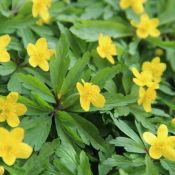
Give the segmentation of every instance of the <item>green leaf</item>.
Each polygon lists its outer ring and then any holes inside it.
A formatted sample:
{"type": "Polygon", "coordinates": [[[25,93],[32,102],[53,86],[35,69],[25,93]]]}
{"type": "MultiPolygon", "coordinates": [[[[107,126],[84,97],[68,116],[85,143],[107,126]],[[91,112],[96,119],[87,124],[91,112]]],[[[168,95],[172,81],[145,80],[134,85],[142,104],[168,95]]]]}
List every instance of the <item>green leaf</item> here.
{"type": "Polygon", "coordinates": [[[123,71],[125,71],[126,67],[126,66],[119,64],[116,65],[112,67],[107,67],[103,69],[102,69],[99,71],[97,73],[91,80],[91,82],[101,87],[101,88],[104,87],[105,82],[113,78],[114,78],[115,75],[123,71]]]}
{"type": "Polygon", "coordinates": [[[42,146],[46,140],[49,134],[51,127],[51,125],[52,121],[50,116],[46,116],[42,115],[42,116],[35,117],[33,116],[32,118],[26,117],[23,119],[20,125],[22,127],[25,129],[25,142],[32,146],[33,147],[35,151],[39,151],[42,146]]]}
{"type": "Polygon", "coordinates": [[[99,133],[97,129],[92,123],[80,116],[76,114],[71,114],[64,112],[60,112],[62,111],[58,112],[58,116],[56,121],[57,127],[57,132],[63,142],[67,143],[65,136],[68,138],[71,137],[72,139],[76,139],[74,143],[79,144],[78,139],[81,139],[84,144],[89,145],[91,144],[95,149],[99,150],[105,150],[105,146],[104,141],[99,135],[99,133]],[[59,126],[60,124],[62,128],[62,132],[64,132],[65,133],[61,133],[59,126]]]}
{"type": "Polygon", "coordinates": [[[58,93],[61,87],[63,82],[68,69],[69,64],[68,51],[69,48],[68,43],[65,36],[62,34],[56,48],[56,57],[52,59],[51,58],[50,65],[50,74],[51,82],[56,96],[58,93]]]}
{"type": "Polygon", "coordinates": [[[140,145],[144,145],[143,144],[141,140],[137,134],[136,135],[135,131],[130,128],[126,123],[121,120],[116,120],[118,119],[113,118],[113,120],[115,124],[119,129],[133,140],[140,145]]]}
{"type": "Polygon", "coordinates": [[[81,76],[82,72],[87,65],[88,61],[89,63],[90,56],[88,52],[84,54],[82,59],[79,59],[76,63],[71,69],[68,73],[64,80],[63,84],[59,93],[59,97],[60,97],[66,94],[70,89],[70,88],[75,87],[76,82],[79,81],[79,80],[81,76]]]}
{"type": "Polygon", "coordinates": [[[115,139],[110,141],[110,143],[115,145],[116,146],[120,147],[124,147],[127,152],[140,153],[145,153],[145,149],[143,143],[138,143],[135,141],[129,138],[123,137],[118,137],[115,139]]]}
{"type": "Polygon", "coordinates": [[[155,166],[153,162],[147,154],[145,158],[146,168],[146,175],[159,175],[159,173],[156,166],[155,166]]]}
{"type": "Polygon", "coordinates": [[[52,106],[51,106],[46,102],[38,96],[32,100],[29,99],[29,98],[22,96],[21,96],[19,101],[24,104],[25,104],[27,108],[27,113],[25,114],[30,115],[35,115],[48,114],[52,112],[54,110],[52,106]],[[37,102],[36,100],[37,98],[37,102]]]}
{"type": "Polygon", "coordinates": [[[25,88],[29,89],[29,90],[33,91],[39,95],[45,100],[52,103],[55,103],[55,99],[53,95],[47,86],[41,81],[39,79],[28,74],[27,75],[23,74],[18,74],[19,77],[25,88]]]}
{"type": "Polygon", "coordinates": [[[160,162],[163,168],[167,170],[168,170],[170,175],[174,175],[175,169],[175,167],[174,162],[168,160],[162,159],[161,158],[160,162]]]}
{"type": "Polygon", "coordinates": [[[4,76],[7,75],[11,74],[12,73],[16,70],[16,64],[14,62],[10,61],[6,63],[1,63],[0,68],[0,75],[4,76]]]}
{"type": "Polygon", "coordinates": [[[85,152],[83,151],[81,151],[80,156],[80,165],[78,167],[78,175],[92,175],[91,169],[90,166],[88,157],[87,157],[85,152]]]}
{"type": "Polygon", "coordinates": [[[132,35],[132,29],[128,26],[130,26],[129,24],[125,24],[120,22],[109,21],[93,20],[94,21],[89,20],[85,21],[86,20],[79,22],[75,23],[73,27],[71,27],[70,31],[78,37],[87,41],[97,41],[98,39],[99,34],[102,33],[106,35],[108,35],[115,38],[119,38],[128,36],[132,35]]]}

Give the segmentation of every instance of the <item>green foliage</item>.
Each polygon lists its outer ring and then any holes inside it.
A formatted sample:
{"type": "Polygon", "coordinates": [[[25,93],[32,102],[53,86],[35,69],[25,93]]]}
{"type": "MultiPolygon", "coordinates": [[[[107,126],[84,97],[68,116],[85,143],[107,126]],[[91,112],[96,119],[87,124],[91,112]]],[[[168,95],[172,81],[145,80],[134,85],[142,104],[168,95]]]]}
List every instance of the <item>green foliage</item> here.
{"type": "MultiPolygon", "coordinates": [[[[175,135],[175,126],[171,122],[175,115],[175,57],[175,15],[174,11],[175,0],[148,0],[144,5],[145,11],[152,17],[158,17],[160,21],[158,28],[162,34],[158,38],[150,37],[141,40],[136,34],[136,30],[131,24],[131,20],[139,21],[139,15],[134,13],[131,7],[123,11],[120,7],[120,0],[53,0],[49,12],[51,17],[48,24],[37,25],[39,19],[32,16],[32,0],[0,0],[0,35],[9,34],[12,39],[7,49],[11,59],[7,62],[0,62],[0,96],[5,96],[12,92],[18,92],[20,96],[18,102],[24,104],[27,108],[25,115],[20,117],[20,126],[25,129],[24,142],[32,146],[33,152],[29,160],[18,159],[13,166],[7,166],[2,159],[1,164],[5,169],[5,175],[175,175],[175,162],[161,157],[159,161],[152,159],[149,154],[150,145],[146,144],[143,138],[143,132],[149,131],[155,134],[158,127],[162,123],[167,125],[171,136],[175,135]],[[141,70],[143,62],[152,60],[156,55],[160,57],[161,61],[167,65],[166,71],[162,76],[156,99],[152,105],[152,111],[148,113],[144,111],[143,106],[138,105],[139,88],[134,84],[131,67],[136,67],[141,70]],[[47,39],[49,49],[55,49],[55,55],[49,59],[49,72],[44,72],[38,67],[32,67],[29,63],[29,56],[27,52],[27,44],[36,42],[41,36],[47,39]],[[80,95],[76,87],[77,82],[83,81],[92,83],[99,86],[100,92],[105,98],[105,104],[104,108],[98,108],[91,104],[89,112],[85,112],[81,106],[80,95]],[[101,58],[97,51],[99,34],[109,35],[116,47],[117,56],[114,56],[115,64],[110,64],[106,58],[101,58]],[[161,49],[162,53],[157,54],[157,49],[161,49]]],[[[12,129],[4,121],[0,125],[10,130],[12,129]]],[[[2,53],[0,44],[0,59],[2,53]]]]}

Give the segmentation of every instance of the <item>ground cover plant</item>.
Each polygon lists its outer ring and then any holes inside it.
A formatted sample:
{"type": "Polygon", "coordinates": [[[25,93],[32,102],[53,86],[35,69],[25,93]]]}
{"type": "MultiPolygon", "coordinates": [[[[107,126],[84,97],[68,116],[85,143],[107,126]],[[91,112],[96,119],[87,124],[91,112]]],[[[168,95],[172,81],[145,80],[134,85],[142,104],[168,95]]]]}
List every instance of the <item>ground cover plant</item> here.
{"type": "Polygon", "coordinates": [[[0,7],[0,175],[115,175],[175,175],[175,81],[174,77],[175,69],[175,19],[175,0],[35,0],[0,0],[0,7]]]}

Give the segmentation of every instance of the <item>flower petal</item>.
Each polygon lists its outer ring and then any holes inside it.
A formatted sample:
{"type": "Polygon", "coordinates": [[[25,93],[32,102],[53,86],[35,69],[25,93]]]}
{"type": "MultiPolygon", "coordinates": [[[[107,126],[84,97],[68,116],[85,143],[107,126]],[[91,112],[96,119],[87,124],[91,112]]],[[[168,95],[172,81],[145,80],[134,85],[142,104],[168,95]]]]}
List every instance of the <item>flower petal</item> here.
{"type": "Polygon", "coordinates": [[[31,147],[28,145],[24,143],[20,143],[18,146],[18,149],[16,154],[17,158],[20,158],[25,159],[29,158],[32,153],[33,150],[32,147],[31,147]]]}
{"type": "Polygon", "coordinates": [[[0,50],[0,62],[6,62],[10,61],[10,57],[9,53],[5,50],[0,50]]]}
{"type": "Polygon", "coordinates": [[[14,137],[14,140],[18,141],[16,142],[21,142],[24,138],[24,129],[22,128],[16,128],[12,130],[11,129],[10,135],[13,139],[14,137]]]}
{"type": "Polygon", "coordinates": [[[168,134],[168,129],[166,125],[162,124],[161,124],[158,129],[157,134],[158,139],[165,140],[163,139],[167,138],[168,134]]]}
{"type": "Polygon", "coordinates": [[[8,94],[7,99],[9,103],[16,103],[19,97],[19,94],[16,92],[10,92],[12,93],[8,94]]]}
{"type": "Polygon", "coordinates": [[[9,131],[4,128],[0,127],[0,142],[2,142],[7,139],[8,139],[9,135],[9,131]]]}
{"type": "Polygon", "coordinates": [[[91,102],[95,107],[100,108],[104,107],[105,103],[105,99],[103,95],[99,94],[96,94],[94,98],[91,99],[91,102]]]}
{"type": "Polygon", "coordinates": [[[162,149],[163,153],[163,156],[167,159],[173,161],[175,161],[175,149],[174,149],[170,146],[165,146],[163,150],[162,149]]]}
{"type": "Polygon", "coordinates": [[[5,163],[10,166],[14,164],[16,160],[16,156],[12,154],[6,153],[8,154],[5,154],[2,158],[5,163]]]}
{"type": "Polygon", "coordinates": [[[144,139],[148,144],[153,145],[156,141],[157,139],[155,135],[149,132],[144,132],[143,137],[144,139]]]}
{"type": "Polygon", "coordinates": [[[7,120],[8,125],[12,127],[17,127],[20,123],[20,121],[18,117],[15,113],[10,113],[6,120],[7,120]]]}
{"type": "Polygon", "coordinates": [[[89,111],[90,105],[90,101],[88,99],[81,96],[80,97],[80,104],[84,111],[89,111]]]}
{"type": "Polygon", "coordinates": [[[44,60],[45,61],[43,61],[38,64],[40,68],[44,71],[49,71],[49,66],[48,62],[44,60]]]}
{"type": "Polygon", "coordinates": [[[7,47],[11,40],[11,37],[8,35],[4,35],[0,37],[0,45],[1,51],[3,48],[4,50],[6,46],[7,47]]]}
{"type": "Polygon", "coordinates": [[[30,43],[27,45],[27,52],[29,56],[35,55],[36,51],[36,46],[30,43]]]}
{"type": "Polygon", "coordinates": [[[27,110],[26,106],[24,104],[18,103],[16,105],[16,114],[19,116],[21,116],[25,114],[27,110]]]}
{"type": "Polygon", "coordinates": [[[132,3],[128,0],[120,0],[120,7],[123,9],[127,9],[131,4],[132,3]]]}
{"type": "Polygon", "coordinates": [[[40,49],[44,50],[48,48],[47,40],[45,38],[41,38],[37,40],[36,45],[38,48],[39,49],[40,49]]]}
{"type": "Polygon", "coordinates": [[[154,146],[151,146],[149,150],[149,152],[150,156],[154,159],[158,159],[161,158],[162,154],[160,150],[156,148],[158,147],[154,146]]]}
{"type": "Polygon", "coordinates": [[[38,62],[36,58],[35,57],[30,57],[29,62],[29,63],[32,67],[36,67],[38,64],[38,62]]]}

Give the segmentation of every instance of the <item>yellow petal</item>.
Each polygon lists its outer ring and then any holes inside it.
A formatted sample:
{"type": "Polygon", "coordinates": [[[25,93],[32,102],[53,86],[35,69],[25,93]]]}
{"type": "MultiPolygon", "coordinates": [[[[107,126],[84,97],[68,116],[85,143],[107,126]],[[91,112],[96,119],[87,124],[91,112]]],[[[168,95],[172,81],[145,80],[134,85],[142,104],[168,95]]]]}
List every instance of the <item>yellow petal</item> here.
{"type": "Polygon", "coordinates": [[[19,116],[21,116],[25,114],[27,110],[26,106],[24,104],[18,103],[16,105],[16,114],[19,116]]]}
{"type": "Polygon", "coordinates": [[[27,45],[27,52],[29,56],[35,55],[35,54],[37,50],[36,51],[36,46],[30,43],[27,45]]]}
{"type": "Polygon", "coordinates": [[[18,149],[16,154],[17,158],[20,158],[25,159],[29,158],[32,153],[33,150],[31,149],[33,148],[28,145],[24,143],[20,143],[18,146],[18,149]]]}
{"type": "Polygon", "coordinates": [[[77,81],[76,87],[79,93],[82,94],[84,90],[84,88],[82,84],[78,82],[77,81]]]}
{"type": "Polygon", "coordinates": [[[154,159],[160,159],[162,155],[161,151],[159,149],[158,150],[156,146],[151,146],[149,150],[149,155],[154,159]]]}
{"type": "Polygon", "coordinates": [[[167,145],[167,147],[166,145],[162,151],[163,151],[163,156],[167,159],[173,161],[175,161],[175,148],[174,150],[171,146],[167,145]]]}
{"type": "Polygon", "coordinates": [[[132,9],[133,9],[135,13],[140,14],[144,12],[143,4],[141,2],[137,2],[132,4],[132,9]]]}
{"type": "Polygon", "coordinates": [[[143,38],[144,39],[148,37],[149,35],[148,30],[147,29],[139,28],[136,30],[136,33],[139,38],[143,38]]]}
{"type": "Polygon", "coordinates": [[[89,100],[85,98],[80,96],[80,104],[83,110],[85,111],[89,111],[90,105],[90,101],[89,100]]]}
{"type": "Polygon", "coordinates": [[[9,53],[5,50],[1,50],[0,53],[0,62],[6,62],[10,61],[10,57],[9,53]]]}
{"type": "Polygon", "coordinates": [[[112,64],[116,63],[115,62],[113,57],[111,56],[107,56],[107,60],[112,64]]]}
{"type": "Polygon", "coordinates": [[[7,139],[8,139],[9,135],[8,129],[7,131],[5,128],[0,127],[0,142],[2,142],[7,139]]]}
{"type": "Polygon", "coordinates": [[[0,114],[0,122],[4,122],[6,120],[6,116],[2,111],[0,114]]]}
{"type": "Polygon", "coordinates": [[[12,127],[17,127],[20,123],[20,121],[18,117],[15,113],[10,113],[6,120],[7,120],[8,125],[12,127]]]}
{"type": "Polygon", "coordinates": [[[131,4],[130,0],[120,0],[120,7],[123,9],[127,9],[131,4]]]}
{"type": "Polygon", "coordinates": [[[0,166],[0,175],[4,175],[4,173],[5,171],[3,166],[0,166]]]}
{"type": "Polygon", "coordinates": [[[105,99],[103,95],[99,94],[95,94],[97,95],[95,97],[91,99],[91,102],[95,107],[100,108],[104,107],[105,103],[105,99]]]}
{"type": "Polygon", "coordinates": [[[44,71],[49,71],[49,66],[48,62],[44,60],[45,61],[43,61],[38,64],[40,68],[44,71]]]}
{"type": "Polygon", "coordinates": [[[46,7],[42,8],[42,10],[40,11],[40,15],[44,22],[47,23],[49,22],[49,18],[50,18],[49,12],[47,7],[46,7]]]}
{"type": "Polygon", "coordinates": [[[156,141],[157,139],[155,135],[149,132],[144,132],[143,137],[144,139],[148,144],[153,145],[156,141]]]}
{"type": "Polygon", "coordinates": [[[175,136],[169,136],[167,139],[167,145],[171,146],[171,147],[175,148],[175,136]]]}
{"type": "Polygon", "coordinates": [[[136,68],[134,67],[132,67],[131,70],[134,76],[137,78],[141,75],[140,74],[136,68]]]}
{"type": "Polygon", "coordinates": [[[16,128],[12,130],[11,129],[10,135],[13,139],[14,138],[15,141],[20,142],[24,139],[24,129],[22,128],[16,128]]]}
{"type": "Polygon", "coordinates": [[[19,97],[19,94],[16,92],[11,92],[7,97],[8,102],[11,103],[16,103],[19,97]]]}
{"type": "Polygon", "coordinates": [[[147,112],[151,112],[152,111],[151,102],[149,101],[144,101],[143,104],[144,110],[147,112]]]}
{"type": "Polygon", "coordinates": [[[36,45],[38,48],[44,50],[42,49],[47,49],[48,47],[47,40],[45,38],[41,38],[37,40],[36,45]]]}
{"type": "Polygon", "coordinates": [[[156,27],[158,26],[160,22],[158,18],[154,18],[152,19],[151,20],[151,24],[156,27]]]}
{"type": "Polygon", "coordinates": [[[34,57],[30,57],[29,62],[29,63],[32,67],[36,67],[38,64],[38,60],[34,57]]]}
{"type": "Polygon", "coordinates": [[[168,129],[166,125],[162,124],[161,124],[158,129],[157,133],[158,139],[161,139],[162,140],[167,138],[168,134],[168,129]]]}
{"type": "Polygon", "coordinates": [[[160,36],[160,31],[158,29],[155,29],[151,30],[150,34],[152,37],[156,37],[160,36]]]}
{"type": "Polygon", "coordinates": [[[14,164],[16,160],[16,156],[12,154],[6,153],[8,154],[5,154],[2,158],[5,163],[10,166],[14,164]]]}
{"type": "Polygon", "coordinates": [[[40,9],[38,8],[37,4],[34,3],[32,7],[32,13],[33,17],[37,17],[39,14],[40,9]]]}
{"type": "Polygon", "coordinates": [[[4,50],[6,46],[7,47],[11,40],[11,37],[8,35],[4,35],[0,37],[0,45],[1,51],[3,48],[4,50]]]}

